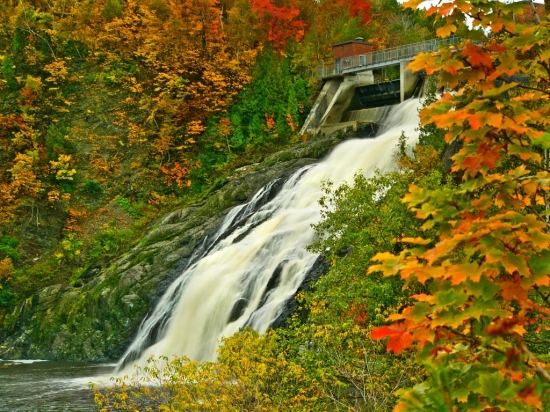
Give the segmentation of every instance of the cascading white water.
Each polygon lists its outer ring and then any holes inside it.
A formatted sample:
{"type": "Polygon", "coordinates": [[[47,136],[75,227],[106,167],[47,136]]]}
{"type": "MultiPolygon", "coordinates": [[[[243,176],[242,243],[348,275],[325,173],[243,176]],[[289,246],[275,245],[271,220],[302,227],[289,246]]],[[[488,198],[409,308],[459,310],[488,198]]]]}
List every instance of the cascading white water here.
{"type": "Polygon", "coordinates": [[[284,185],[281,191],[270,201],[253,213],[254,207],[267,188],[262,189],[249,203],[234,209],[229,213],[217,235],[223,237],[207,254],[192,265],[172,284],[148,319],[144,321],[137,336],[119,365],[123,367],[129,354],[140,354],[135,363],[143,365],[151,355],[177,355],[196,360],[214,360],[219,339],[233,334],[246,324],[263,334],[278,316],[284,302],[294,294],[318,256],[305,250],[315,237],[311,224],[318,222],[320,215],[321,182],[331,180],[337,185],[352,181],[355,174],[360,172],[369,177],[378,169],[384,171],[392,169],[395,163],[395,147],[403,131],[411,144],[416,144],[418,136],[418,111],[420,104],[418,100],[409,100],[395,107],[385,121],[386,126],[377,138],[349,140],[337,146],[324,161],[296,172],[284,185]],[[150,347],[145,348],[154,327],[160,339],[150,347]],[[226,230],[232,226],[237,227],[227,235],[226,230]],[[242,223],[235,225],[237,218],[242,223]]]}

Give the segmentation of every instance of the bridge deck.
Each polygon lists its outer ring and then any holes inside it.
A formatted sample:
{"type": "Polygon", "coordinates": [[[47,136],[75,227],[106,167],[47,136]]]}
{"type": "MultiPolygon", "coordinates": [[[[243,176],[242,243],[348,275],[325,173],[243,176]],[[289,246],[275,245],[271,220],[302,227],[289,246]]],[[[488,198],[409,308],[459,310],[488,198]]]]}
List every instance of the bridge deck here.
{"type": "Polygon", "coordinates": [[[458,43],[461,39],[456,36],[451,36],[444,39],[434,39],[405,45],[392,48],[354,56],[343,58],[337,63],[319,68],[320,74],[323,79],[340,75],[365,71],[396,65],[403,61],[410,60],[419,53],[435,51],[442,45],[448,45],[458,43]]]}

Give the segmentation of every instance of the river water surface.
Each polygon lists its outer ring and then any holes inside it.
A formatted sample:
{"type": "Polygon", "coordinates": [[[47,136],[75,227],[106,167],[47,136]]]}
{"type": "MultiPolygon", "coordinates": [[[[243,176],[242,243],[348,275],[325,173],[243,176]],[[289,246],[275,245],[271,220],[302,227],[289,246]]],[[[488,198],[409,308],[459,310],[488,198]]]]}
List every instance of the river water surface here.
{"type": "Polygon", "coordinates": [[[64,412],[83,411],[90,412],[96,410],[93,400],[93,394],[89,387],[89,383],[98,381],[109,382],[109,377],[113,372],[113,365],[72,362],[63,362],[28,360],[20,360],[14,361],[0,360],[0,412],[45,412],[49,411],[64,412]]]}

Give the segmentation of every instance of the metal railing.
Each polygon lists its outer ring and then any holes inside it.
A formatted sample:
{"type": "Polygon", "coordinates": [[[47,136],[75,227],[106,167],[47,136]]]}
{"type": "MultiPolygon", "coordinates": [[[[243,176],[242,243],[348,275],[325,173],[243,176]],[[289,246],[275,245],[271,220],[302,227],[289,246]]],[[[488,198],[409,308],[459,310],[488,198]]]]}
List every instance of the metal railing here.
{"type": "Polygon", "coordinates": [[[405,45],[383,50],[343,58],[338,62],[331,65],[323,65],[316,71],[324,78],[329,76],[374,69],[392,65],[404,60],[409,60],[421,52],[430,52],[435,51],[441,46],[459,43],[462,39],[454,35],[443,39],[434,39],[405,45]]]}

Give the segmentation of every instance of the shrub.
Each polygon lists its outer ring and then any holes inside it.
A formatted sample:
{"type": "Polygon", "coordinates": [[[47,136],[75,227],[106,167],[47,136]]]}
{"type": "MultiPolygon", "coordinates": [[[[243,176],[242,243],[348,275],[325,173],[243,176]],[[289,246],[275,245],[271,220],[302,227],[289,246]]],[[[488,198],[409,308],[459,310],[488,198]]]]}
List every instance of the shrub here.
{"type": "Polygon", "coordinates": [[[0,258],[5,257],[10,259],[14,262],[20,261],[20,254],[14,249],[19,245],[19,241],[12,237],[8,236],[4,236],[0,241],[0,258]]]}
{"type": "Polygon", "coordinates": [[[102,14],[106,19],[110,21],[118,17],[118,18],[122,17],[123,13],[123,3],[119,0],[107,0],[104,6],[102,14]]]}
{"type": "Polygon", "coordinates": [[[83,188],[83,192],[95,198],[99,197],[103,192],[103,188],[99,182],[93,179],[87,179],[83,188]]]}
{"type": "Polygon", "coordinates": [[[122,249],[134,236],[134,232],[129,229],[121,230],[114,228],[108,228],[98,232],[94,238],[88,253],[90,258],[96,260],[103,256],[112,256],[122,249]]]}
{"type": "Polygon", "coordinates": [[[119,195],[116,199],[117,204],[125,211],[135,219],[139,218],[139,213],[132,205],[129,201],[129,200],[124,197],[119,195]]]}
{"type": "Polygon", "coordinates": [[[9,287],[4,285],[0,289],[0,308],[7,308],[11,306],[15,301],[15,296],[13,292],[9,287]]]}
{"type": "Polygon", "coordinates": [[[68,135],[69,131],[66,127],[58,127],[53,124],[48,128],[45,138],[45,143],[46,151],[48,155],[48,160],[57,160],[58,154],[72,154],[76,152],[76,148],[75,144],[71,141],[68,135]]]}

